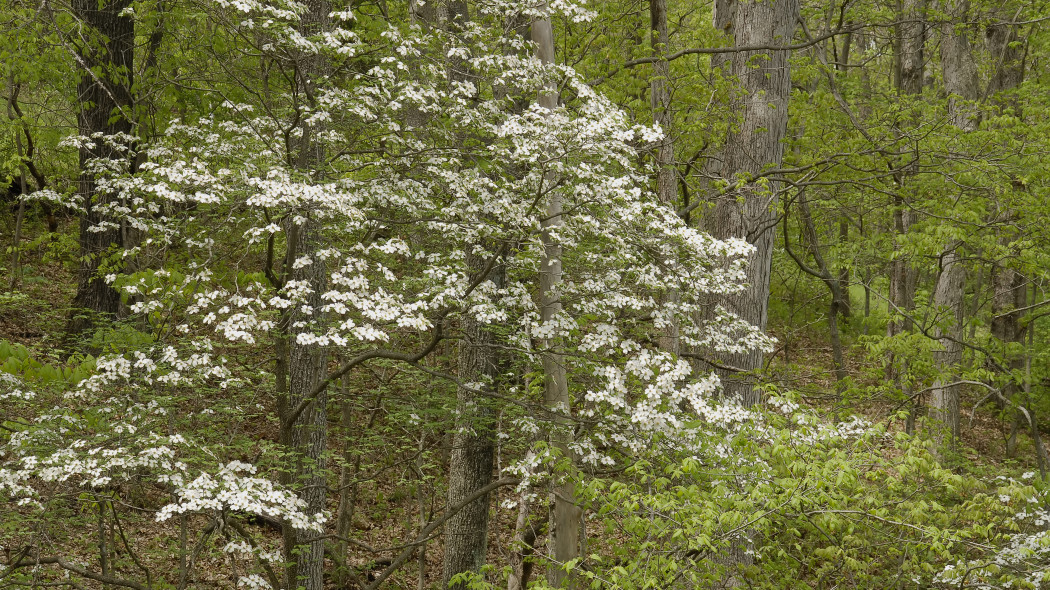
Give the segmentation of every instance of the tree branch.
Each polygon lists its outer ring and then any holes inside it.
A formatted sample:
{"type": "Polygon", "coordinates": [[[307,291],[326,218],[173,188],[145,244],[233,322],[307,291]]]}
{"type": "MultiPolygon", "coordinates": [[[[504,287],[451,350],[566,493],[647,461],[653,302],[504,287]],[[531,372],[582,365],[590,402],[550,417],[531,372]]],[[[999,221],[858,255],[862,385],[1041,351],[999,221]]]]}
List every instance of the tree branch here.
{"type": "Polygon", "coordinates": [[[101,583],[128,588],[135,590],[148,590],[147,586],[141,584],[133,581],[100,574],[96,573],[78,565],[70,563],[60,557],[54,556],[23,560],[21,559],[13,564],[9,565],[7,569],[12,570],[20,568],[38,565],[50,564],[57,565],[61,568],[81,576],[101,583]]]}

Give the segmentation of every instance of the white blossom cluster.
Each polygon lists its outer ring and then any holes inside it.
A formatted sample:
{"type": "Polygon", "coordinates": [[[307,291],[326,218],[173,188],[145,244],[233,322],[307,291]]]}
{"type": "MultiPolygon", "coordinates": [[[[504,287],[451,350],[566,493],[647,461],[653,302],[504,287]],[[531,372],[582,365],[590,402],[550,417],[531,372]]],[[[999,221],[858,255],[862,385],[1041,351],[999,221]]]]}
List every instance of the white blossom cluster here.
{"type": "Polygon", "coordinates": [[[265,515],[288,522],[295,528],[303,530],[323,531],[324,514],[309,514],[305,512],[305,503],[292,492],[282,489],[271,480],[254,476],[255,467],[235,460],[225,465],[215,474],[203,473],[196,478],[176,488],[175,493],[177,500],[161,508],[156,515],[157,521],[164,521],[176,514],[205,512],[209,511],[220,512],[229,511],[265,515]]]}
{"type": "MultiPolygon", "coordinates": [[[[675,324],[683,345],[732,352],[771,347],[771,339],[723,309],[711,314],[706,297],[740,290],[753,247],[742,240],[719,241],[690,227],[649,192],[649,171],[638,167],[638,149],[661,139],[661,129],[632,125],[626,114],[583,82],[571,68],[540,64],[527,40],[508,41],[516,51],[496,52],[484,16],[523,10],[520,2],[486,5],[478,19],[454,37],[440,31],[386,30],[389,53],[355,85],[321,85],[305,116],[321,128],[328,153],[354,153],[372,137],[382,141],[383,158],[340,156],[332,168],[362,171],[319,179],[290,167],[292,144],[276,140],[288,125],[280,112],[226,101],[211,118],[172,124],[165,139],[149,146],[150,159],[138,175],[108,180],[132,205],[109,213],[145,230],[147,250],[177,245],[189,255],[190,274],[157,273],[114,283],[135,300],[133,310],[169,324],[193,346],[164,360],[164,371],[142,366],[149,379],[170,385],[208,378],[230,383],[237,379],[214,347],[270,343],[286,313],[295,344],[359,350],[397,345],[436,330],[435,313],[469,316],[483,325],[509,326],[508,345],[535,362],[538,342],[557,342],[569,355],[570,379],[581,387],[581,416],[604,419],[619,438],[627,431],[674,433],[695,417],[720,427],[750,418],[739,406],[717,400],[718,379],[658,350],[649,335],[675,324]],[[563,223],[550,235],[562,249],[561,314],[541,322],[535,288],[544,250],[540,229],[551,198],[563,200],[563,223]],[[281,261],[290,226],[304,227],[307,219],[325,239],[325,248],[313,254],[297,253],[287,269],[281,261]],[[553,80],[564,84],[575,98],[553,113],[531,104],[523,109],[504,96],[535,95],[553,80]],[[498,260],[508,280],[472,282],[468,258],[498,260]],[[469,80],[452,79],[447,65],[422,48],[443,44],[441,55],[463,61],[475,75],[469,80]],[[259,258],[269,256],[272,272],[285,275],[278,284],[260,274],[259,258]],[[237,243],[245,244],[242,252],[217,253],[216,243],[237,243]],[[304,275],[319,267],[325,275],[322,287],[304,275]],[[168,214],[188,204],[194,205],[192,216],[168,214]],[[463,136],[486,139],[463,147],[463,136]]],[[[326,40],[302,37],[295,29],[303,8],[295,2],[215,0],[220,9],[245,15],[239,26],[267,30],[275,57],[282,47],[317,54],[326,40]]],[[[590,17],[580,3],[556,2],[549,8],[575,21],[590,17]]],[[[88,388],[127,378],[126,365],[106,367],[88,388]]],[[[336,28],[327,36],[353,44],[353,35],[336,28]]],[[[588,461],[609,462],[608,456],[587,452],[588,461]]]]}

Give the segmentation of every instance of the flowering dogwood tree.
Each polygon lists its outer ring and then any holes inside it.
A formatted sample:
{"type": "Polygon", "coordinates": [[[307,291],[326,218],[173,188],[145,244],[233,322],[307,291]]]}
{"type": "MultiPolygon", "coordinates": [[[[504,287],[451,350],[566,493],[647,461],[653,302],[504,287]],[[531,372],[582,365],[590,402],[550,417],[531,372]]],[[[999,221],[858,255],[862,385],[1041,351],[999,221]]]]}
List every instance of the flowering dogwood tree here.
{"type": "MultiPolygon", "coordinates": [[[[290,443],[296,428],[325,441],[325,414],[306,422],[337,380],[374,362],[392,363],[474,392],[484,404],[533,405],[532,392],[514,385],[471,382],[432,361],[441,347],[462,341],[467,322],[502,335],[496,342],[516,371],[537,371],[546,345],[556,343],[574,403],[511,426],[504,435],[528,441],[553,418],[577,420],[582,428],[572,451],[582,466],[608,465],[659,437],[676,436],[696,417],[713,425],[741,417],[743,409],[717,398],[719,379],[660,347],[656,335],[673,323],[685,348],[740,351],[769,346],[768,338],[728,313],[707,313],[705,297],[739,291],[752,247],[742,240],[718,241],[688,226],[652,194],[638,154],[660,140],[661,129],[637,126],[567,67],[541,62],[507,23],[544,14],[528,3],[483,3],[472,21],[459,28],[386,25],[366,41],[349,11],[281,1],[215,1],[207,8],[247,50],[229,65],[232,71],[263,63],[274,68],[253,102],[222,99],[209,116],[171,122],[164,136],[140,147],[149,154],[133,175],[110,159],[98,171],[98,191],[117,196],[97,205],[100,230],[132,227],[141,238],[121,255],[141,270],[105,276],[122,294],[149,340],[99,357],[94,375],[69,389],[57,407],[38,412],[24,383],[7,382],[3,400],[26,419],[5,443],[0,487],[28,516],[82,490],[97,504],[99,531],[121,526],[116,507],[129,487],[144,487],[160,523],[180,519],[185,577],[187,523],[203,523],[196,535],[231,534],[229,554],[248,554],[253,565],[236,576],[245,587],[320,587],[303,576],[303,562],[322,558],[307,549],[327,528],[322,480],[320,505],[305,500],[318,459],[290,443]],[[562,276],[555,288],[561,311],[544,321],[536,286],[552,240],[558,247],[562,276]],[[283,553],[270,553],[235,522],[248,513],[284,526],[283,553]],[[278,423],[278,440],[223,447],[243,424],[258,420],[278,423]],[[288,376],[319,357],[319,377],[289,396],[288,376]],[[531,101],[552,83],[560,88],[564,103],[552,109],[531,101]],[[290,73],[308,60],[324,62],[307,82],[290,73]],[[553,199],[561,203],[561,224],[542,232],[553,199]],[[306,30],[303,20],[321,8],[328,25],[306,30]],[[324,350],[326,356],[304,356],[295,350],[324,350]],[[271,567],[299,559],[299,569],[271,567]]],[[[118,584],[103,557],[101,572],[33,550],[15,559],[13,568],[49,562],[83,578],[118,584]]],[[[554,464],[564,458],[546,449],[517,467],[522,491],[531,486],[536,462],[554,464]]],[[[586,19],[588,12],[576,4],[552,3],[550,8],[571,19],[586,19]]],[[[81,146],[108,139],[82,137],[81,146]]]]}

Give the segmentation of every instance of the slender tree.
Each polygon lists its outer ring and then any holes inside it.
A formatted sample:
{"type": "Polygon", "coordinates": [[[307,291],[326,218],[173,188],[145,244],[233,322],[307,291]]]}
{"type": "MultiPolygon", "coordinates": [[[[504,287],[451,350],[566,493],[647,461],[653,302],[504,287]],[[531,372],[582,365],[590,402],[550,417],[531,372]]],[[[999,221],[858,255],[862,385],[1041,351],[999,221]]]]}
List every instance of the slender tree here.
{"type": "MultiPolygon", "coordinates": [[[[934,292],[934,304],[937,322],[934,333],[940,348],[934,354],[936,367],[943,373],[930,391],[930,417],[934,419],[942,446],[953,446],[959,434],[959,386],[948,384],[956,380],[962,360],[966,273],[960,254],[963,244],[962,240],[953,240],[946,244],[945,251],[940,258],[941,266],[934,292]]],[[[941,59],[945,89],[949,96],[949,115],[953,124],[961,133],[973,131],[977,127],[979,116],[976,102],[979,97],[979,84],[976,65],[964,25],[968,11],[968,2],[962,0],[949,6],[949,17],[941,27],[941,59]]]]}
{"type": "MultiPolygon", "coordinates": [[[[575,487],[571,472],[558,474],[552,487],[553,503],[549,526],[549,556],[552,562],[548,567],[548,583],[555,587],[572,584],[563,567],[578,555],[581,512],[575,502],[575,487]]],[[[571,410],[565,362],[560,350],[561,344],[558,338],[547,338],[541,343],[544,350],[542,357],[546,405],[556,415],[561,415],[561,419],[553,420],[550,429],[552,446],[559,451],[564,461],[573,462],[573,453],[570,446],[572,439],[571,410]]],[[[557,191],[551,196],[542,228],[543,254],[540,260],[539,291],[541,319],[543,323],[556,322],[562,311],[560,288],[562,280],[562,248],[556,234],[564,222],[562,218],[562,195],[557,191]]],[[[538,60],[545,64],[555,64],[555,49],[552,25],[549,15],[544,14],[550,9],[544,1],[540,11],[545,15],[534,18],[531,23],[531,36],[538,60]]],[[[556,88],[551,83],[540,94],[536,102],[550,113],[558,108],[559,98],[556,88]]],[[[544,184],[554,182],[550,174],[544,177],[544,184]]]]}
{"type": "MultiPolygon", "coordinates": [[[[287,376],[286,394],[281,401],[282,441],[288,449],[292,464],[288,480],[299,489],[299,496],[312,514],[326,511],[327,493],[326,451],[328,440],[327,388],[323,384],[328,374],[328,349],[310,337],[325,321],[322,295],[327,289],[328,271],[324,258],[317,255],[323,243],[316,212],[308,209],[294,212],[285,219],[286,247],[284,263],[285,280],[281,287],[307,290],[305,300],[283,314],[280,340],[286,344],[278,352],[287,352],[286,368],[282,370],[287,376]]],[[[295,149],[288,152],[289,166],[315,181],[323,179],[320,167],[324,161],[326,149],[321,137],[323,130],[304,115],[318,106],[318,92],[327,70],[324,56],[315,48],[291,52],[289,65],[296,98],[298,142],[295,149]]],[[[286,521],[283,526],[287,562],[286,579],[289,588],[301,587],[307,590],[323,589],[324,540],[317,532],[296,528],[286,521]]],[[[330,29],[330,4],[325,0],[307,0],[296,30],[306,39],[318,37],[330,29]]]]}

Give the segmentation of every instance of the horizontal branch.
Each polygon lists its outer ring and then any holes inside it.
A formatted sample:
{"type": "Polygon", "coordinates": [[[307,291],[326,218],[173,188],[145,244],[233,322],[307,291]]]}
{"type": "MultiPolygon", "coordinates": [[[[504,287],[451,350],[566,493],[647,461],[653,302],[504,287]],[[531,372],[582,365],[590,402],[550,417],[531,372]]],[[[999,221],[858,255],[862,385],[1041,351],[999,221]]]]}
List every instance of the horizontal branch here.
{"type": "Polygon", "coordinates": [[[595,86],[616,75],[619,71],[641,65],[666,61],[668,62],[691,55],[716,55],[734,53],[765,51],[791,51],[808,48],[828,39],[841,35],[850,34],[870,26],[861,24],[837,29],[801,43],[789,45],[763,44],[759,45],[689,48],[665,55],[644,57],[626,61],[621,65],[607,74],[591,81],[590,85],[595,86]]]}
{"type": "Polygon", "coordinates": [[[11,570],[38,565],[57,565],[63,569],[89,579],[105,584],[140,590],[148,590],[148,586],[132,581],[96,573],[78,565],[69,562],[60,557],[53,556],[27,559],[20,559],[7,567],[11,570]]]}

